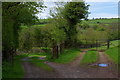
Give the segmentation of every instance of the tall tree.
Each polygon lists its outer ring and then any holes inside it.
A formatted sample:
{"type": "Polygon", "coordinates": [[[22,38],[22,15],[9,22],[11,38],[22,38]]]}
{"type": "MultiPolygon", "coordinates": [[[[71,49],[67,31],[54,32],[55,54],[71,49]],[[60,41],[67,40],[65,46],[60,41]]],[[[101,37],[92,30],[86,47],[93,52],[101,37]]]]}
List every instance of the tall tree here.
{"type": "Polygon", "coordinates": [[[18,32],[20,29],[21,22],[22,23],[26,24],[28,25],[34,23],[36,19],[38,18],[34,15],[41,11],[44,6],[43,7],[43,2],[3,2],[2,7],[3,10],[2,15],[2,27],[3,25],[2,32],[2,39],[3,43],[2,41],[3,50],[2,48],[3,54],[3,60],[5,60],[12,61],[13,57],[14,52],[15,53],[18,46],[18,32]]]}
{"type": "Polygon", "coordinates": [[[75,25],[82,19],[86,19],[88,15],[88,5],[85,4],[85,2],[69,2],[65,5],[63,15],[64,17],[67,21],[69,25],[69,29],[67,34],[68,36],[68,42],[67,40],[68,43],[66,44],[71,44],[71,45],[75,44],[76,38],[76,36],[75,36],[77,32],[76,29],[75,25]]]}
{"type": "Polygon", "coordinates": [[[75,44],[76,38],[76,33],[77,33],[75,25],[79,22],[82,20],[80,19],[87,19],[88,13],[89,13],[88,10],[89,5],[88,5],[84,2],[68,2],[66,3],[61,3],[62,6],[58,6],[56,9],[56,13],[52,14],[51,14],[54,18],[60,16],[60,17],[65,19],[67,21],[68,25],[67,28],[69,26],[68,30],[66,31],[67,37],[67,39],[66,44],[70,46],[73,46],[71,45],[75,44]]]}

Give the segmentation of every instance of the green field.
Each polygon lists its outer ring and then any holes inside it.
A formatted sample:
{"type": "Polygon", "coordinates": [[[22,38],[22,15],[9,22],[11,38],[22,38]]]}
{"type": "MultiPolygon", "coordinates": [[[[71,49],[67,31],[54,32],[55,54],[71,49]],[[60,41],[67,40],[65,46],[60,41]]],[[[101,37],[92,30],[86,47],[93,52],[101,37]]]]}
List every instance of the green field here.
{"type": "Polygon", "coordinates": [[[104,24],[109,23],[118,23],[118,19],[116,18],[112,18],[114,19],[98,19],[90,20],[87,22],[91,24],[102,23],[106,23],[104,24]]]}
{"type": "Polygon", "coordinates": [[[58,63],[64,64],[69,63],[75,59],[80,53],[80,50],[74,49],[67,49],[62,53],[61,54],[58,59],[52,59],[51,61],[58,63]]]}
{"type": "MultiPolygon", "coordinates": [[[[118,49],[119,51],[120,47],[114,47],[112,48],[111,48],[105,51],[106,54],[109,55],[110,58],[112,59],[114,63],[118,64],[118,58],[119,54],[118,56],[119,52],[118,49]]],[[[119,63],[120,63],[120,62],[119,61],[119,63]]]]}
{"type": "Polygon", "coordinates": [[[47,23],[51,20],[49,19],[39,19],[39,22],[42,23],[47,23]]]}
{"type": "Polygon", "coordinates": [[[86,64],[90,64],[96,62],[98,58],[98,53],[99,52],[90,50],[88,51],[87,52],[83,57],[83,58],[80,62],[80,64],[84,64],[82,65],[86,64]]]}
{"type": "MultiPolygon", "coordinates": [[[[119,44],[120,46],[119,42],[120,44],[120,40],[113,40],[115,41],[110,41],[110,48],[117,47],[119,44]]],[[[107,48],[107,46],[100,46],[99,48],[98,46],[97,49],[98,50],[106,50],[107,48]]],[[[92,48],[89,49],[96,49],[96,48],[96,47],[94,47],[92,48]]]]}
{"type": "MultiPolygon", "coordinates": [[[[47,24],[40,24],[38,25],[34,25],[31,27],[43,27],[47,24]]],[[[28,26],[26,26],[22,25],[21,28],[28,28],[28,26]]]]}
{"type": "Polygon", "coordinates": [[[115,40],[110,42],[111,44],[110,45],[111,49],[112,47],[116,47],[116,46],[120,45],[119,42],[120,44],[120,40],[115,40]]]}

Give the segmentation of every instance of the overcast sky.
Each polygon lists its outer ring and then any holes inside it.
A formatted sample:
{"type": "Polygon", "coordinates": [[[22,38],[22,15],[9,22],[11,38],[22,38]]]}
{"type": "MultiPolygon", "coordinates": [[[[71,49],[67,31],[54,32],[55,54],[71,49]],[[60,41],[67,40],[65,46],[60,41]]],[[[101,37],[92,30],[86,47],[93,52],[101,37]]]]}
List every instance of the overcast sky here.
{"type": "MultiPolygon", "coordinates": [[[[95,18],[114,18],[118,17],[118,0],[99,0],[95,1],[97,0],[93,0],[89,1],[91,0],[86,0],[86,3],[90,5],[89,7],[89,11],[90,13],[88,18],[90,19],[95,18]]],[[[43,13],[39,14],[38,13],[38,17],[44,19],[49,17],[49,10],[55,6],[55,3],[51,1],[52,2],[44,2],[44,3],[47,7],[44,11],[43,9],[43,13]]]]}

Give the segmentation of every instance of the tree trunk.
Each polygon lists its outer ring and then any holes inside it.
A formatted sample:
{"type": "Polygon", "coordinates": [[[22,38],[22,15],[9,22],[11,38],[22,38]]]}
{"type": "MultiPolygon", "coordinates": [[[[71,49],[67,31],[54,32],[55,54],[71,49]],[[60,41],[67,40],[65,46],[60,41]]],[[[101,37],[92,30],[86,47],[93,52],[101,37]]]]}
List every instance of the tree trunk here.
{"type": "Polygon", "coordinates": [[[55,59],[59,57],[58,50],[58,45],[53,45],[52,52],[52,59],[55,59]]]}
{"type": "Polygon", "coordinates": [[[62,53],[64,49],[64,43],[63,41],[60,45],[60,53],[62,53]]]}
{"type": "Polygon", "coordinates": [[[59,56],[58,44],[57,46],[56,44],[56,58],[60,57],[59,56]]]}
{"type": "Polygon", "coordinates": [[[60,56],[60,48],[61,48],[59,43],[58,46],[58,53],[60,56]]]}
{"type": "Polygon", "coordinates": [[[16,50],[14,49],[4,49],[2,52],[3,56],[3,60],[9,62],[13,64],[13,63],[14,59],[13,61],[14,55],[16,50]]]}
{"type": "Polygon", "coordinates": [[[110,47],[110,42],[111,41],[107,40],[107,49],[111,48],[110,47]]]}

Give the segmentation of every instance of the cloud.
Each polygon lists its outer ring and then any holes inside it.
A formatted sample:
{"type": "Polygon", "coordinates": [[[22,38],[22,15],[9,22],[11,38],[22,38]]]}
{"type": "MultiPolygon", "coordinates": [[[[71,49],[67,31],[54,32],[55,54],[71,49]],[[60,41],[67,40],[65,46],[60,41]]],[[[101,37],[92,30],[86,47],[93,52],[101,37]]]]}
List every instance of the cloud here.
{"type": "Polygon", "coordinates": [[[43,13],[41,14],[37,14],[38,18],[41,19],[45,19],[49,17],[49,14],[47,13],[43,13]]]}
{"type": "Polygon", "coordinates": [[[44,19],[50,17],[49,12],[51,11],[49,10],[56,6],[54,2],[45,2],[44,5],[48,7],[43,9],[45,10],[42,10],[42,13],[37,14],[38,18],[40,19],[44,19]]]}
{"type": "Polygon", "coordinates": [[[56,6],[54,2],[45,2],[44,4],[48,7],[50,8],[56,6]]]}

